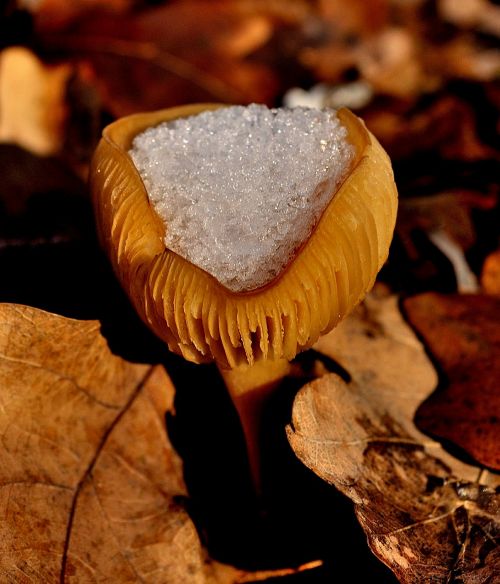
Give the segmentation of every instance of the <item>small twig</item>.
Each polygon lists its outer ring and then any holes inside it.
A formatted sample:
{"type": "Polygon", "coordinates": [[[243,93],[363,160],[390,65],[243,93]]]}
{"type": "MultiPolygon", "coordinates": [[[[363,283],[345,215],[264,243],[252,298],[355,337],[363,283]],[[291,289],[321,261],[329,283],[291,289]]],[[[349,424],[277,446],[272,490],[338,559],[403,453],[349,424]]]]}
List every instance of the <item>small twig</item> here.
{"type": "Polygon", "coordinates": [[[432,242],[448,259],[452,265],[454,270],[457,283],[457,288],[460,293],[476,293],[479,289],[477,278],[471,270],[465,258],[463,251],[449,236],[444,230],[439,229],[428,233],[429,238],[432,242]]]}
{"type": "Polygon", "coordinates": [[[265,570],[248,573],[237,578],[234,584],[245,584],[264,581],[270,578],[284,577],[320,567],[324,564],[320,559],[315,561],[312,561],[295,568],[291,568],[272,570],[265,570]]]}

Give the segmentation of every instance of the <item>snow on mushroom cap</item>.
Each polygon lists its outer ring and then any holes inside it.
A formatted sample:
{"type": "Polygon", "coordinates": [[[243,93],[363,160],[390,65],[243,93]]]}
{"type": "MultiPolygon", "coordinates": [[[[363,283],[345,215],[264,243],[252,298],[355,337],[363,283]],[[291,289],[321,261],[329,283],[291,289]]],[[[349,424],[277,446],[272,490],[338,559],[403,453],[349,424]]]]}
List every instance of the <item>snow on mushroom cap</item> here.
{"type": "Polygon", "coordinates": [[[345,129],[340,123],[334,110],[318,110],[302,108],[269,109],[265,106],[253,104],[247,107],[237,106],[218,109],[160,124],[136,136],[130,154],[142,178],[153,208],[166,224],[165,246],[212,275],[222,284],[234,292],[249,291],[263,286],[279,275],[294,256],[294,252],[308,238],[348,170],[355,150],[347,141],[345,129]]]}

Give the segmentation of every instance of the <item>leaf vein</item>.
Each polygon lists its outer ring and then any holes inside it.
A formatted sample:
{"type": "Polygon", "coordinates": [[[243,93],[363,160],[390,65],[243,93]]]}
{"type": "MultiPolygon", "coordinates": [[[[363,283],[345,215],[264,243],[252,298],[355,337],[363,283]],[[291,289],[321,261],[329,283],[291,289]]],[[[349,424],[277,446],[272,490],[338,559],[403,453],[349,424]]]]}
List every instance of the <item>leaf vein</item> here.
{"type": "Polygon", "coordinates": [[[41,369],[42,370],[58,377],[58,379],[70,382],[75,388],[95,403],[107,409],[119,410],[121,407],[120,405],[112,404],[103,401],[95,396],[82,386],[78,384],[76,380],[57,371],[44,366],[38,363],[20,358],[10,357],[4,354],[0,354],[0,359],[3,360],[33,368],[41,369]]]}
{"type": "Polygon", "coordinates": [[[60,579],[60,583],[64,584],[65,580],[65,575],[70,543],[74,522],[77,504],[80,493],[83,487],[88,480],[112,432],[139,395],[155,369],[151,366],[130,396],[128,400],[104,433],[94,455],[76,488],[71,505],[66,533],[61,564],[60,579]]]}

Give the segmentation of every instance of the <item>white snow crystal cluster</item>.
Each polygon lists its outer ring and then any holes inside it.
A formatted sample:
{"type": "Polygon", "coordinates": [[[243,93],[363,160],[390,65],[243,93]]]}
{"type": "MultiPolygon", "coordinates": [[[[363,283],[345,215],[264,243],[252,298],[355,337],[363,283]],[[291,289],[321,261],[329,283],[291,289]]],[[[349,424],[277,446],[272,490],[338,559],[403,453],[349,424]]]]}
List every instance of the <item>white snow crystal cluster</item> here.
{"type": "Polygon", "coordinates": [[[247,107],[232,106],[161,124],[146,130],[134,139],[130,154],[142,178],[154,210],[166,223],[165,246],[212,275],[227,288],[236,292],[249,291],[263,286],[280,274],[293,257],[296,250],[309,236],[348,170],[354,154],[354,147],[347,142],[345,128],[340,124],[335,111],[298,108],[269,109],[265,106],[253,104],[247,107]]]}

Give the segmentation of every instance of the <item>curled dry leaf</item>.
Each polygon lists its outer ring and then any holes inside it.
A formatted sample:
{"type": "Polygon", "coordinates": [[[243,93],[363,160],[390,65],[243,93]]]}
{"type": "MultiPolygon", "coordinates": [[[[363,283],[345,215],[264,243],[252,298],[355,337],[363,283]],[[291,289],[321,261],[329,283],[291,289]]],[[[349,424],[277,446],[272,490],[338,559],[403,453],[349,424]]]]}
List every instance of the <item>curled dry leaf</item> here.
{"type": "Polygon", "coordinates": [[[452,441],[466,451],[482,464],[500,471],[500,393],[498,389],[500,374],[500,299],[484,295],[440,295],[432,292],[405,299],[404,306],[409,320],[424,340],[431,354],[443,372],[442,386],[418,409],[416,421],[419,427],[430,433],[452,441]]]}
{"type": "Polygon", "coordinates": [[[293,409],[293,423],[288,429],[289,440],[298,457],[317,474],[353,500],[358,518],[366,534],[372,551],[393,570],[401,582],[492,582],[498,574],[498,547],[495,540],[500,534],[499,499],[494,487],[500,484],[498,478],[478,468],[463,463],[447,454],[438,444],[419,432],[412,421],[416,407],[436,388],[437,376],[420,343],[401,317],[394,297],[378,300],[371,297],[358,311],[316,345],[316,349],[334,359],[351,375],[348,385],[336,375],[329,374],[305,386],[298,394],[293,409]]]}
{"type": "Polygon", "coordinates": [[[205,582],[202,552],[195,528],[177,498],[185,494],[180,461],[166,437],[164,413],[172,407],[173,387],[162,368],[128,363],[110,353],[95,321],[75,321],[26,307],[14,305],[0,305],[0,516],[0,581],[5,582],[111,582],[198,583],[205,582]]]}

